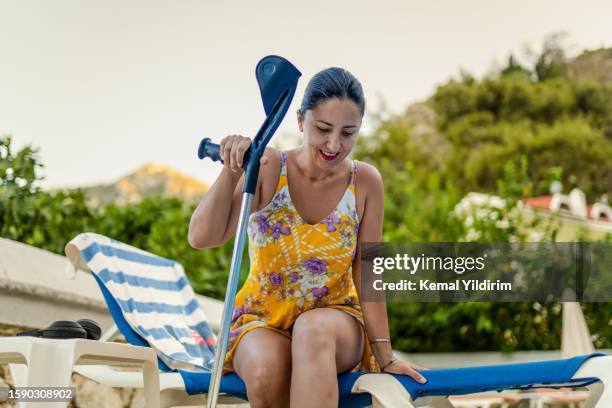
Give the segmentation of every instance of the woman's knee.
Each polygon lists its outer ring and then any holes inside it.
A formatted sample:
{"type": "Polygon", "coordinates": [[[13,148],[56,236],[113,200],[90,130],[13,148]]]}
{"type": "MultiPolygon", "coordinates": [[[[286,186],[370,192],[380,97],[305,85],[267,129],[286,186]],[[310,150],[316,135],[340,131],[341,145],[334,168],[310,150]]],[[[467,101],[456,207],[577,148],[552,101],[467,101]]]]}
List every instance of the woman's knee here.
{"type": "Polygon", "coordinates": [[[362,356],[364,344],[362,330],[357,320],[340,310],[329,308],[313,309],[298,316],[293,329],[292,352],[292,358],[297,361],[312,361],[322,359],[335,359],[338,371],[345,371],[354,367],[362,356]]]}
{"type": "Polygon", "coordinates": [[[303,352],[315,351],[319,353],[326,350],[333,352],[335,345],[335,341],[333,320],[327,311],[314,309],[300,315],[296,320],[293,327],[292,336],[292,354],[295,355],[296,351],[303,352]]]}
{"type": "Polygon", "coordinates": [[[238,346],[234,359],[234,367],[237,373],[245,382],[249,399],[258,402],[257,406],[267,406],[267,402],[274,402],[279,396],[284,394],[288,395],[290,385],[291,367],[291,352],[289,339],[279,334],[264,330],[258,329],[246,334],[238,346]]]}
{"type": "Polygon", "coordinates": [[[259,401],[274,401],[278,399],[278,395],[284,393],[288,393],[290,385],[291,369],[291,365],[285,362],[278,361],[276,362],[267,362],[256,367],[249,373],[244,378],[246,385],[249,398],[259,401]]]}

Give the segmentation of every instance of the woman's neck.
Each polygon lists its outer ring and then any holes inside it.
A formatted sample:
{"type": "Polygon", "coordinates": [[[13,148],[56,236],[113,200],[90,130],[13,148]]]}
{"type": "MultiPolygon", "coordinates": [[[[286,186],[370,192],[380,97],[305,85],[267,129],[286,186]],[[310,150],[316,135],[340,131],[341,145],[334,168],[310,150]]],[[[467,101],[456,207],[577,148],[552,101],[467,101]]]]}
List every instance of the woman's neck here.
{"type": "Polygon", "coordinates": [[[306,178],[309,182],[316,183],[324,182],[336,176],[338,172],[338,166],[326,171],[319,168],[313,163],[313,159],[309,150],[304,147],[301,147],[294,150],[295,155],[294,155],[296,167],[301,175],[306,178]]]}

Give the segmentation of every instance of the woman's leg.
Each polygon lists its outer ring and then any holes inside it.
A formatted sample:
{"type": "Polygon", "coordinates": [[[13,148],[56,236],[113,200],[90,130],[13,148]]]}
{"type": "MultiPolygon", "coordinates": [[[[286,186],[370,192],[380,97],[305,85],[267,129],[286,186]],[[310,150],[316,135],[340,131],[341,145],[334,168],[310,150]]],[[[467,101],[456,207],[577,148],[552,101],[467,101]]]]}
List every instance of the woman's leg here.
{"type": "Polygon", "coordinates": [[[361,327],[357,320],[341,310],[329,308],[319,308],[305,312],[298,317],[293,327],[291,348],[292,358],[291,393],[291,408],[322,407],[337,408],[339,395],[338,396],[337,374],[353,369],[360,361],[363,353],[364,343],[364,338],[361,327]]]}
{"type": "Polygon", "coordinates": [[[279,333],[263,328],[257,328],[246,333],[241,339],[236,349],[233,359],[233,366],[235,371],[246,384],[248,399],[252,408],[269,407],[289,407],[289,396],[291,369],[291,340],[279,333]]]}

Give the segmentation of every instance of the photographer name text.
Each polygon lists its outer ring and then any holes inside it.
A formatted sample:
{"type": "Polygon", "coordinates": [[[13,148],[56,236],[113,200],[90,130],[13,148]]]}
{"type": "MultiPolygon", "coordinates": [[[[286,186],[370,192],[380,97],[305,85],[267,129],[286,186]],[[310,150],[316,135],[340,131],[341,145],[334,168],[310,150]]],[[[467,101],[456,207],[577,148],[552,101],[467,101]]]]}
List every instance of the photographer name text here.
{"type": "Polygon", "coordinates": [[[378,291],[457,291],[461,290],[470,291],[512,291],[512,283],[498,280],[494,281],[488,280],[457,280],[449,282],[437,282],[426,279],[422,279],[417,282],[416,281],[402,280],[395,282],[385,282],[381,280],[373,280],[373,288],[378,291]]]}

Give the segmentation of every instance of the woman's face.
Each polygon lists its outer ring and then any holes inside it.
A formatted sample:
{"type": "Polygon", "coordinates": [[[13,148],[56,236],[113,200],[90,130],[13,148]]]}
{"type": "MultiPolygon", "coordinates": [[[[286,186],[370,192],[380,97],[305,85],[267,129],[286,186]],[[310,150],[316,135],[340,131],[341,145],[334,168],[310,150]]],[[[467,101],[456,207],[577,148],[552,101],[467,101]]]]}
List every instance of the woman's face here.
{"type": "Polygon", "coordinates": [[[328,170],[338,165],[351,151],[356,141],[361,124],[362,116],[356,103],[349,99],[331,98],[316,104],[314,108],[307,110],[303,116],[298,111],[298,122],[300,130],[304,135],[304,147],[315,165],[323,170],[328,170]]]}

